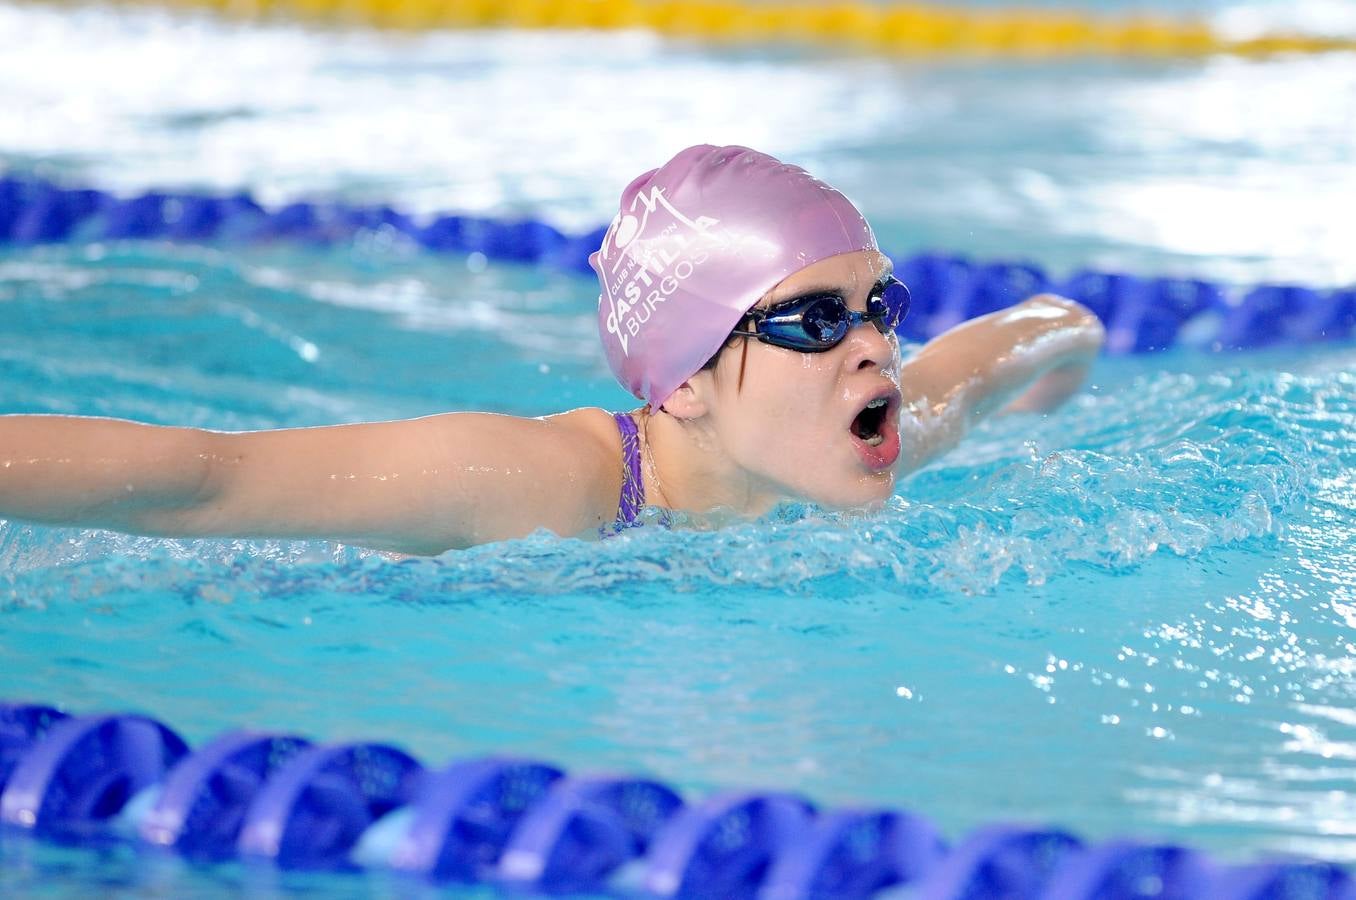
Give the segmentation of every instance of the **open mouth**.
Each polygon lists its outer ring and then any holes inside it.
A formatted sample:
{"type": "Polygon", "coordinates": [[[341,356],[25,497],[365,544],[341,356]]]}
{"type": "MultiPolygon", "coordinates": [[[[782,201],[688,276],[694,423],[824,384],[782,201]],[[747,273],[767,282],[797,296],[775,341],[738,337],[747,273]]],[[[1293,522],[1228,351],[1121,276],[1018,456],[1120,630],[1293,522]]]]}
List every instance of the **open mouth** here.
{"type": "Polygon", "coordinates": [[[869,446],[879,446],[885,439],[884,431],[889,411],[889,397],[879,397],[868,402],[864,409],[853,419],[850,428],[851,433],[869,446]]]}

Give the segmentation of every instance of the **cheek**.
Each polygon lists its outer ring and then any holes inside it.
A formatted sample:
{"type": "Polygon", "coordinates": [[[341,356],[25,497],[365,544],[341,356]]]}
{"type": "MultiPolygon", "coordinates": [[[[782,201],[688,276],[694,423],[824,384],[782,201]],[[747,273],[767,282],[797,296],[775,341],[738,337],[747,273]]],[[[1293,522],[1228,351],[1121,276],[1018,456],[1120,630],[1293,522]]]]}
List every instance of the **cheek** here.
{"type": "Polygon", "coordinates": [[[817,355],[784,353],[773,359],[754,360],[751,352],[740,399],[747,423],[758,422],[758,438],[778,444],[782,454],[798,456],[822,453],[826,434],[833,425],[833,378],[817,355]]]}
{"type": "Polygon", "coordinates": [[[833,380],[833,353],[801,353],[754,343],[749,351],[745,371],[745,386],[764,393],[779,393],[791,398],[810,390],[822,394],[831,387],[833,380]]]}

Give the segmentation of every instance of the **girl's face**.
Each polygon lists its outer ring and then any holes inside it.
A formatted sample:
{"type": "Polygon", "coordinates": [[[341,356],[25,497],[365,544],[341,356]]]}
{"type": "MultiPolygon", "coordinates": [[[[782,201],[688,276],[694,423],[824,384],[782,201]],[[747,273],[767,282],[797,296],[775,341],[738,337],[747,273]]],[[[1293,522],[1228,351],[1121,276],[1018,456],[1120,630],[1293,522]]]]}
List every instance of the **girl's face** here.
{"type": "MultiPolygon", "coordinates": [[[[868,323],[852,328],[840,343],[826,352],[808,353],[768,345],[754,338],[737,338],[724,349],[714,369],[713,388],[716,400],[707,408],[711,423],[727,455],[750,476],[753,490],[838,507],[858,506],[885,500],[894,489],[894,465],[900,455],[899,420],[901,401],[898,384],[899,350],[897,339],[868,323]],[[745,353],[743,377],[740,385],[741,358],[745,353]]],[[[891,271],[891,262],[877,251],[860,251],[823,259],[786,278],[758,302],[757,307],[767,307],[813,293],[836,293],[854,310],[865,311],[868,296],[891,271]]]]}

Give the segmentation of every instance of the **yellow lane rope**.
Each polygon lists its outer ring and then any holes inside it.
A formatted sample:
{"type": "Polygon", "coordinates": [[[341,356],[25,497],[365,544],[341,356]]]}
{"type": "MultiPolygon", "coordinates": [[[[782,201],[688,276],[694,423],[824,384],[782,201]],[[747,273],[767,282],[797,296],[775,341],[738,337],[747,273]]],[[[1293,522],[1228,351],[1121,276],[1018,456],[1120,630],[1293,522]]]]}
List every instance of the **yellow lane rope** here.
{"type": "Polygon", "coordinates": [[[1249,39],[1233,39],[1216,34],[1203,23],[1165,17],[1139,16],[1119,18],[1056,10],[967,10],[919,5],[877,5],[860,2],[840,2],[821,5],[744,2],[733,0],[170,0],[177,5],[213,7],[229,14],[252,16],[277,14],[316,20],[416,29],[493,27],[587,29],[649,29],[665,35],[730,43],[815,43],[853,47],[887,54],[920,56],[950,54],[1039,57],[1070,56],[1184,56],[1218,54],[1262,55],[1356,50],[1356,38],[1276,34],[1249,39]]]}

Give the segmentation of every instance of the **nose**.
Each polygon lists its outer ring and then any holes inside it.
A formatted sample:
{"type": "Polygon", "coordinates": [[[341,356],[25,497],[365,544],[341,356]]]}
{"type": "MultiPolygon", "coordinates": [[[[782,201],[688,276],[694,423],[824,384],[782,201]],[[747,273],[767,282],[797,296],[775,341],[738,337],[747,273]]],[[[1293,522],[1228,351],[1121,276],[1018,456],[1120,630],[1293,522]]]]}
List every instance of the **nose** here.
{"type": "Polygon", "coordinates": [[[850,330],[843,343],[847,350],[846,363],[850,372],[872,368],[883,370],[889,368],[894,358],[896,344],[893,336],[885,334],[871,322],[863,322],[850,330]]]}

